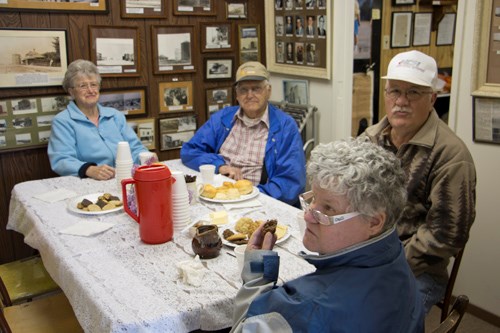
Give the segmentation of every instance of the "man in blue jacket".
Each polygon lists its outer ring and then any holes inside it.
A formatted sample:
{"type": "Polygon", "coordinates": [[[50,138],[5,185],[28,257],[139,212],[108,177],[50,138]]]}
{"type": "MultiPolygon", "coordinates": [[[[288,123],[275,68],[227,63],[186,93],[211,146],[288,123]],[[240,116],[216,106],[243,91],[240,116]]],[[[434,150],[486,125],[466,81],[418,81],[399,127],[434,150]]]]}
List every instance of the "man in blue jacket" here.
{"type": "Polygon", "coordinates": [[[181,151],[181,158],[183,163],[192,169],[199,170],[199,166],[205,164],[212,164],[216,166],[216,172],[226,175],[235,180],[248,179],[263,192],[275,198],[290,204],[298,204],[298,195],[305,189],[305,157],[302,147],[302,141],[298,128],[294,119],[268,102],[271,95],[271,86],[269,82],[269,72],[260,62],[247,62],[239,67],[236,74],[235,92],[239,105],[227,107],[212,115],[204,125],[200,127],[193,138],[188,142],[183,144],[181,151]]]}

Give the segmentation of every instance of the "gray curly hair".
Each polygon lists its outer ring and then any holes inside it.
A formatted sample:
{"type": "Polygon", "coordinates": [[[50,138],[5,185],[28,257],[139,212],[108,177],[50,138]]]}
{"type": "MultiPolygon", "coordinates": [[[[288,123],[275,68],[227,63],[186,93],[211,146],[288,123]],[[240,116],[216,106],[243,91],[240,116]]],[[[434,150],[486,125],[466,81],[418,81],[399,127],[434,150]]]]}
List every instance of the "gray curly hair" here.
{"type": "Polygon", "coordinates": [[[392,228],[398,219],[405,204],[407,196],[406,187],[406,177],[399,160],[394,154],[370,142],[365,138],[347,139],[319,145],[313,149],[307,169],[307,173],[310,183],[321,188],[339,195],[345,195],[350,203],[349,210],[357,211],[366,216],[373,216],[378,212],[385,212],[387,217],[382,232],[392,228]]]}
{"type": "Polygon", "coordinates": [[[69,64],[62,83],[62,86],[65,91],[68,92],[68,89],[73,87],[74,81],[77,77],[82,75],[85,76],[95,76],[100,86],[102,79],[98,69],[96,65],[90,61],[81,59],[78,59],[69,64]]]}

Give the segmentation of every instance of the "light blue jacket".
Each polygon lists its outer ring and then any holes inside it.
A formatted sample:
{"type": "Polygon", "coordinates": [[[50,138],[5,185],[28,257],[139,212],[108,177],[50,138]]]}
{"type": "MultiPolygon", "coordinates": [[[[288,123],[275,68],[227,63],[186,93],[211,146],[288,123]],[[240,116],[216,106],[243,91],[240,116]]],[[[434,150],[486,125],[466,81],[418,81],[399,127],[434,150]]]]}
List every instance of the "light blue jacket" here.
{"type": "Polygon", "coordinates": [[[139,163],[139,153],[147,150],[142,144],[135,133],[126,122],[125,116],[115,109],[97,104],[99,112],[99,126],[97,127],[81,112],[75,103],[71,101],[65,110],[56,115],[52,122],[51,134],[48,147],[48,153],[52,170],[62,176],[72,175],[77,177],[79,171],[82,166],[89,163],[97,165],[107,164],[114,167],[118,142],[123,141],[129,142],[134,163],[139,163]]]}
{"type": "Polygon", "coordinates": [[[242,276],[244,283],[235,300],[234,323],[232,332],[294,332],[379,333],[423,333],[425,316],[423,302],[417,288],[415,278],[406,260],[404,250],[394,228],[377,237],[330,255],[303,255],[308,262],[316,267],[315,272],[290,281],[279,287],[274,286],[278,278],[279,258],[276,252],[272,251],[255,250],[245,253],[245,262],[242,276]]]}
{"type": "MultiPolygon", "coordinates": [[[[268,177],[267,183],[256,186],[260,191],[286,203],[293,204],[298,203],[298,195],[304,191],[306,178],[305,159],[302,140],[295,120],[281,110],[269,103],[268,111],[269,115],[269,133],[266,145],[264,162],[268,177]]],[[[205,124],[198,129],[194,137],[188,142],[183,144],[181,151],[182,163],[193,169],[199,170],[199,166],[205,164],[215,164],[217,173],[220,166],[226,164],[219,152],[221,147],[228,136],[235,122],[234,117],[240,106],[229,106],[213,114],[205,124]]]]}

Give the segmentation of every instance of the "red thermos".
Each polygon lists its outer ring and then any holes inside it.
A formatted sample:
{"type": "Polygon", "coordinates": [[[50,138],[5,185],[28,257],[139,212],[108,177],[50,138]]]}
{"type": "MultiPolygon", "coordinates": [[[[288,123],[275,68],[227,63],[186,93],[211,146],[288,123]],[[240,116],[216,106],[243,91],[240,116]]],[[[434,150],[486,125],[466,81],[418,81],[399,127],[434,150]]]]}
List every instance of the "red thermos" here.
{"type": "Polygon", "coordinates": [[[165,165],[159,164],[148,165],[138,167],[132,179],[125,179],[121,181],[124,206],[125,211],[136,221],[139,223],[139,231],[141,240],[146,243],[153,244],[157,244],[164,243],[171,240],[173,236],[172,204],[172,184],[176,181],[171,175],[170,171],[165,165]],[[138,215],[134,214],[129,208],[127,198],[126,185],[134,184],[138,215]]]}

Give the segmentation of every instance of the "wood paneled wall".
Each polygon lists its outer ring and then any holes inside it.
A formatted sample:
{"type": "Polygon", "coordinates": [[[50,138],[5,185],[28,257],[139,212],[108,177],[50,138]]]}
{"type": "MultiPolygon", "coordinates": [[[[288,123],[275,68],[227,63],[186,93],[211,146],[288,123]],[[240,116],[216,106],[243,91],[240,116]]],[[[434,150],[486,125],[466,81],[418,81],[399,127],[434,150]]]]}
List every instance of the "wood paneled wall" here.
{"type": "MultiPolygon", "coordinates": [[[[456,5],[437,6],[429,5],[419,5],[420,1],[416,1],[416,5],[402,6],[392,6],[392,0],[383,0],[382,23],[382,29],[380,67],[380,77],[386,75],[388,65],[393,56],[401,52],[412,50],[418,50],[431,56],[436,60],[439,68],[451,68],[453,65],[453,53],[454,45],[446,46],[436,46],[436,41],[437,31],[433,30],[431,34],[431,40],[430,45],[426,46],[403,48],[387,48],[384,44],[384,37],[391,37],[391,28],[392,13],[397,11],[406,12],[410,11],[415,13],[422,12],[433,12],[435,17],[439,17],[440,13],[449,12],[456,12],[456,5]]],[[[384,95],[385,80],[380,80],[379,111],[379,120],[385,116],[384,95]]]]}
{"type": "MultiPolygon", "coordinates": [[[[109,10],[108,14],[80,13],[54,13],[44,11],[34,12],[0,12],[0,28],[26,28],[59,29],[67,30],[68,54],[68,62],[81,58],[89,60],[89,25],[124,26],[138,27],[140,38],[140,77],[103,78],[102,89],[115,88],[147,87],[147,117],[164,118],[190,114],[193,113],[179,113],[159,114],[159,103],[158,86],[160,82],[170,82],[174,80],[193,82],[194,113],[197,117],[197,125],[201,126],[207,119],[206,104],[206,89],[229,86],[232,82],[226,81],[212,81],[208,82],[204,80],[204,58],[222,56],[220,57],[234,56],[236,69],[238,65],[238,24],[260,24],[260,41],[261,59],[265,64],[265,29],[264,0],[247,1],[247,19],[226,20],[226,1],[214,0],[216,16],[175,16],[173,12],[172,1],[164,1],[167,5],[167,16],[163,19],[121,19],[120,0],[108,0],[109,10]],[[153,75],[151,32],[152,25],[193,25],[195,34],[192,58],[196,73],[165,75],[153,75]],[[233,52],[201,53],[200,22],[228,22],[232,22],[235,47],[233,52]]],[[[57,176],[51,171],[45,147],[9,152],[0,152],[0,264],[30,255],[34,251],[23,243],[23,236],[6,229],[11,190],[15,184],[26,181],[57,176]]],[[[43,88],[0,89],[0,99],[7,98],[62,93],[62,87],[47,87],[43,88]]],[[[179,158],[179,150],[157,151],[161,160],[179,158]]],[[[156,147],[159,147],[159,139],[157,134],[156,147]]],[[[158,123],[156,127],[158,134],[158,123]]]]}

